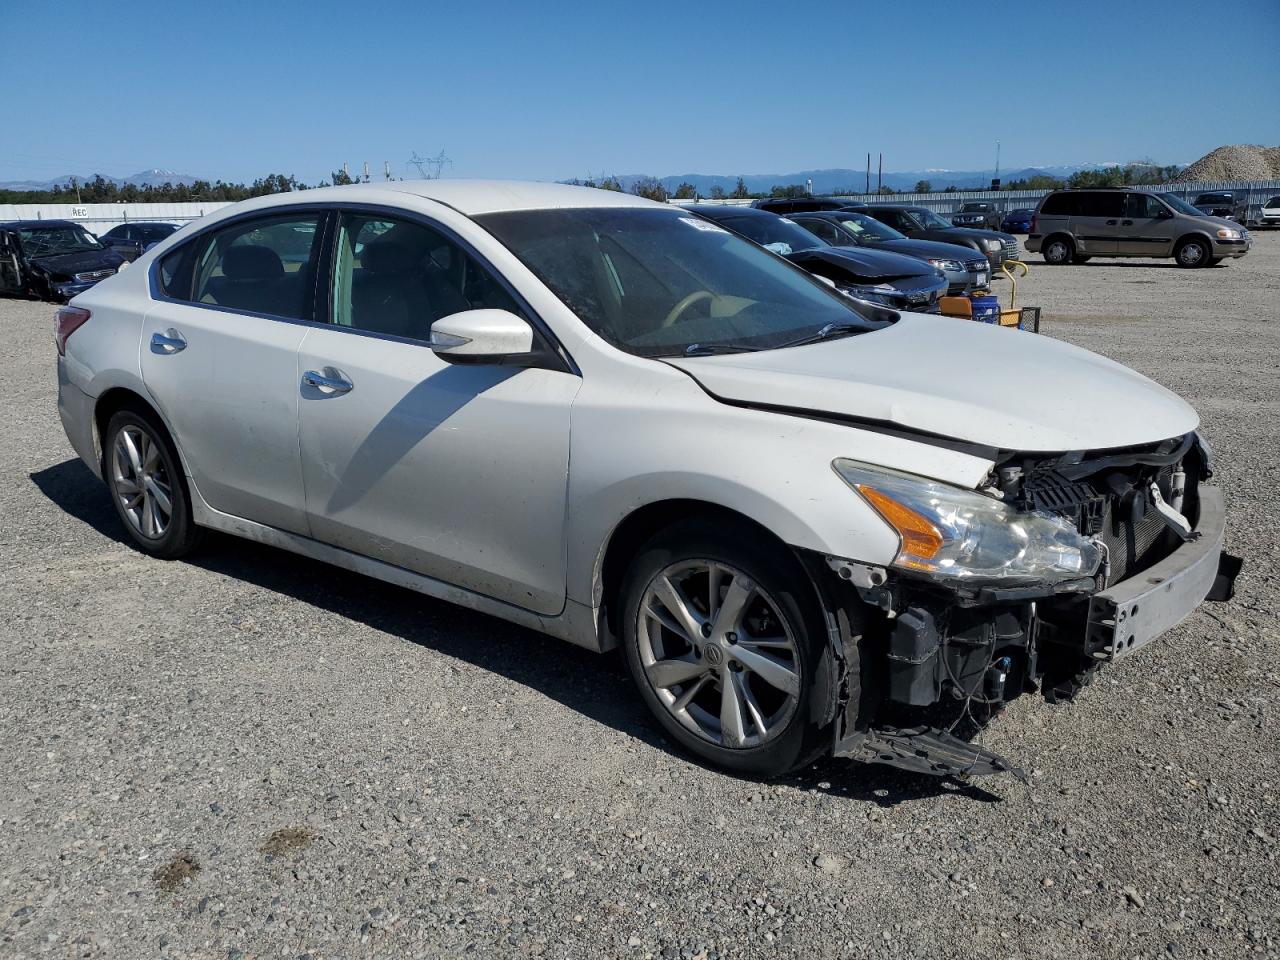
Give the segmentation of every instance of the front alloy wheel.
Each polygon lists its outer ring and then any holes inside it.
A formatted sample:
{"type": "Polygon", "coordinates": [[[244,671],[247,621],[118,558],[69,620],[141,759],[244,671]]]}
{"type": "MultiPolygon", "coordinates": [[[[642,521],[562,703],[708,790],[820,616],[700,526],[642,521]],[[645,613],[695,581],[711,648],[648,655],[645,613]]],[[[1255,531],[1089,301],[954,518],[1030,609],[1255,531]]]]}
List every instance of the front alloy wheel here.
{"type": "Polygon", "coordinates": [[[721,747],[739,749],[759,746],[778,734],[795,715],[801,687],[801,669],[794,636],[776,602],[742,570],[709,559],[673,563],[651,579],[641,604],[637,628],[640,661],[646,678],[661,704],[679,724],[695,735],[721,747]]]}
{"type": "Polygon", "coordinates": [[[732,523],[689,520],[660,531],[637,551],[617,596],[621,639],[627,666],[643,700],[665,732],[687,750],[726,770],[751,776],[779,776],[804,765],[830,746],[834,668],[822,600],[794,555],[756,530],[732,523]]]}

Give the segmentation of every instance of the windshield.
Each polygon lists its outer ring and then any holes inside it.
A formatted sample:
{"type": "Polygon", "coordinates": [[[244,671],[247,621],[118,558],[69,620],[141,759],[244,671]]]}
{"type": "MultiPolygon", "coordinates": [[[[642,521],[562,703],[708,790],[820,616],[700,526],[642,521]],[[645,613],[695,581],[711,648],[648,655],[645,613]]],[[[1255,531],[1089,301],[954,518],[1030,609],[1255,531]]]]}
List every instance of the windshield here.
{"type": "Polygon", "coordinates": [[[1179,212],[1190,216],[1203,217],[1204,213],[1188,203],[1183,199],[1172,194],[1159,194],[1160,199],[1179,212]]]}
{"type": "Polygon", "coordinates": [[[893,240],[906,239],[905,235],[891,227],[873,218],[859,214],[853,214],[845,212],[841,214],[841,225],[849,232],[855,236],[859,244],[870,244],[893,240]]]}
{"type": "Polygon", "coordinates": [[[926,228],[939,229],[952,229],[953,225],[933,211],[925,209],[913,209],[906,210],[905,212],[919,222],[926,228]]]}
{"type": "Polygon", "coordinates": [[[67,225],[65,226],[42,226],[20,227],[19,234],[25,255],[31,258],[52,256],[104,249],[102,244],[85,230],[78,226],[67,225]]]}
{"type": "Polygon", "coordinates": [[[792,221],[781,217],[739,216],[735,217],[717,217],[715,221],[780,255],[819,248],[830,245],[792,221]]]}
{"type": "MultiPolygon", "coordinates": [[[[587,208],[496,213],[475,217],[591,329],[623,351],[649,357],[774,348],[813,334],[827,326],[853,325],[853,332],[876,330],[891,321],[864,318],[852,301],[780,259],[728,231],[687,212],[633,208],[587,208]]],[[[799,226],[779,220],[781,226],[808,236],[799,226]]]]}

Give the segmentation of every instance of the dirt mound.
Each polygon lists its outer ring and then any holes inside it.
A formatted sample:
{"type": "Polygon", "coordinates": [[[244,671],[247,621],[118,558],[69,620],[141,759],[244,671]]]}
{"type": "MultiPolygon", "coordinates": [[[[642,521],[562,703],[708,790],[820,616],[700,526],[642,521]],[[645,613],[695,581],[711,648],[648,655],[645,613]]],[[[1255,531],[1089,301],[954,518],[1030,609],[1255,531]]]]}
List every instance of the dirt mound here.
{"type": "Polygon", "coordinates": [[[1280,147],[1267,147],[1255,145],[1224,145],[1213,150],[1184,169],[1174,178],[1174,182],[1229,180],[1261,180],[1280,179],[1280,147]]]}

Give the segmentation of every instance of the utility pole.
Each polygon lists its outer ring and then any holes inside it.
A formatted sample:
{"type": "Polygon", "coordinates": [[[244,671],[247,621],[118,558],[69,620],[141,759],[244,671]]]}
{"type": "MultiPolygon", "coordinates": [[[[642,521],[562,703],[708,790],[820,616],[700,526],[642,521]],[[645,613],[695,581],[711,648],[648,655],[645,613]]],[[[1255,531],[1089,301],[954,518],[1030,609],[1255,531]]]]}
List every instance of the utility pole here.
{"type": "Polygon", "coordinates": [[[879,155],[879,160],[877,178],[877,194],[881,194],[883,187],[882,175],[883,173],[883,155],[882,151],[879,155]]]}
{"type": "Polygon", "coordinates": [[[343,166],[343,170],[344,178],[349,182],[350,178],[348,167],[348,163],[344,160],[343,166]]]}
{"type": "Polygon", "coordinates": [[[996,155],[995,171],[992,183],[992,190],[1000,190],[1000,157],[1001,141],[997,139],[996,144],[997,148],[996,155]]]}
{"type": "Polygon", "coordinates": [[[865,193],[870,195],[870,152],[868,152],[866,158],[866,182],[865,193]]]}
{"type": "Polygon", "coordinates": [[[73,176],[71,180],[72,185],[76,192],[77,198],[77,204],[81,204],[81,197],[79,184],[77,178],[73,176]]]}
{"type": "Polygon", "coordinates": [[[388,181],[392,179],[390,164],[389,160],[384,160],[384,179],[388,181]]]}
{"type": "Polygon", "coordinates": [[[363,161],[363,183],[369,183],[370,181],[369,166],[368,161],[363,161]]]}

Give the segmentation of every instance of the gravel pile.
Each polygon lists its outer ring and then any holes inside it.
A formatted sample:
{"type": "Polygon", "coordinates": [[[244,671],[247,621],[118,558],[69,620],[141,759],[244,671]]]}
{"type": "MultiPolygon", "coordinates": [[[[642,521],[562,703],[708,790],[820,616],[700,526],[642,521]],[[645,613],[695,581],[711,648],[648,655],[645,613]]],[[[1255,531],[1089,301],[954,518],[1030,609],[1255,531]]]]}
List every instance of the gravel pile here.
{"type": "Polygon", "coordinates": [[[1039,267],[1018,287],[1023,302],[1044,305],[1046,332],[1107,354],[1163,382],[1198,406],[1229,496],[1231,548],[1249,558],[1235,603],[1206,608],[1146,651],[1109,669],[1070,707],[1024,698],[989,730],[985,743],[1033,772],[1030,788],[1004,777],[959,784],[834,761],[777,784],[734,779],[691,763],[655,735],[617,662],[448,605],[253,544],[217,537],[187,562],[157,562],[128,548],[101,487],[71,455],[55,412],[49,305],[0,300],[0,518],[0,957],[344,960],[375,957],[582,958],[1094,958],[1280,958],[1280,577],[1280,488],[1280,235],[1267,234],[1244,261],[1193,272],[1150,261],[1039,267]]]}
{"type": "Polygon", "coordinates": [[[1230,180],[1250,181],[1280,179],[1280,147],[1268,147],[1253,145],[1225,145],[1215,149],[1184,169],[1174,178],[1173,182],[1211,181],[1230,180]]]}

